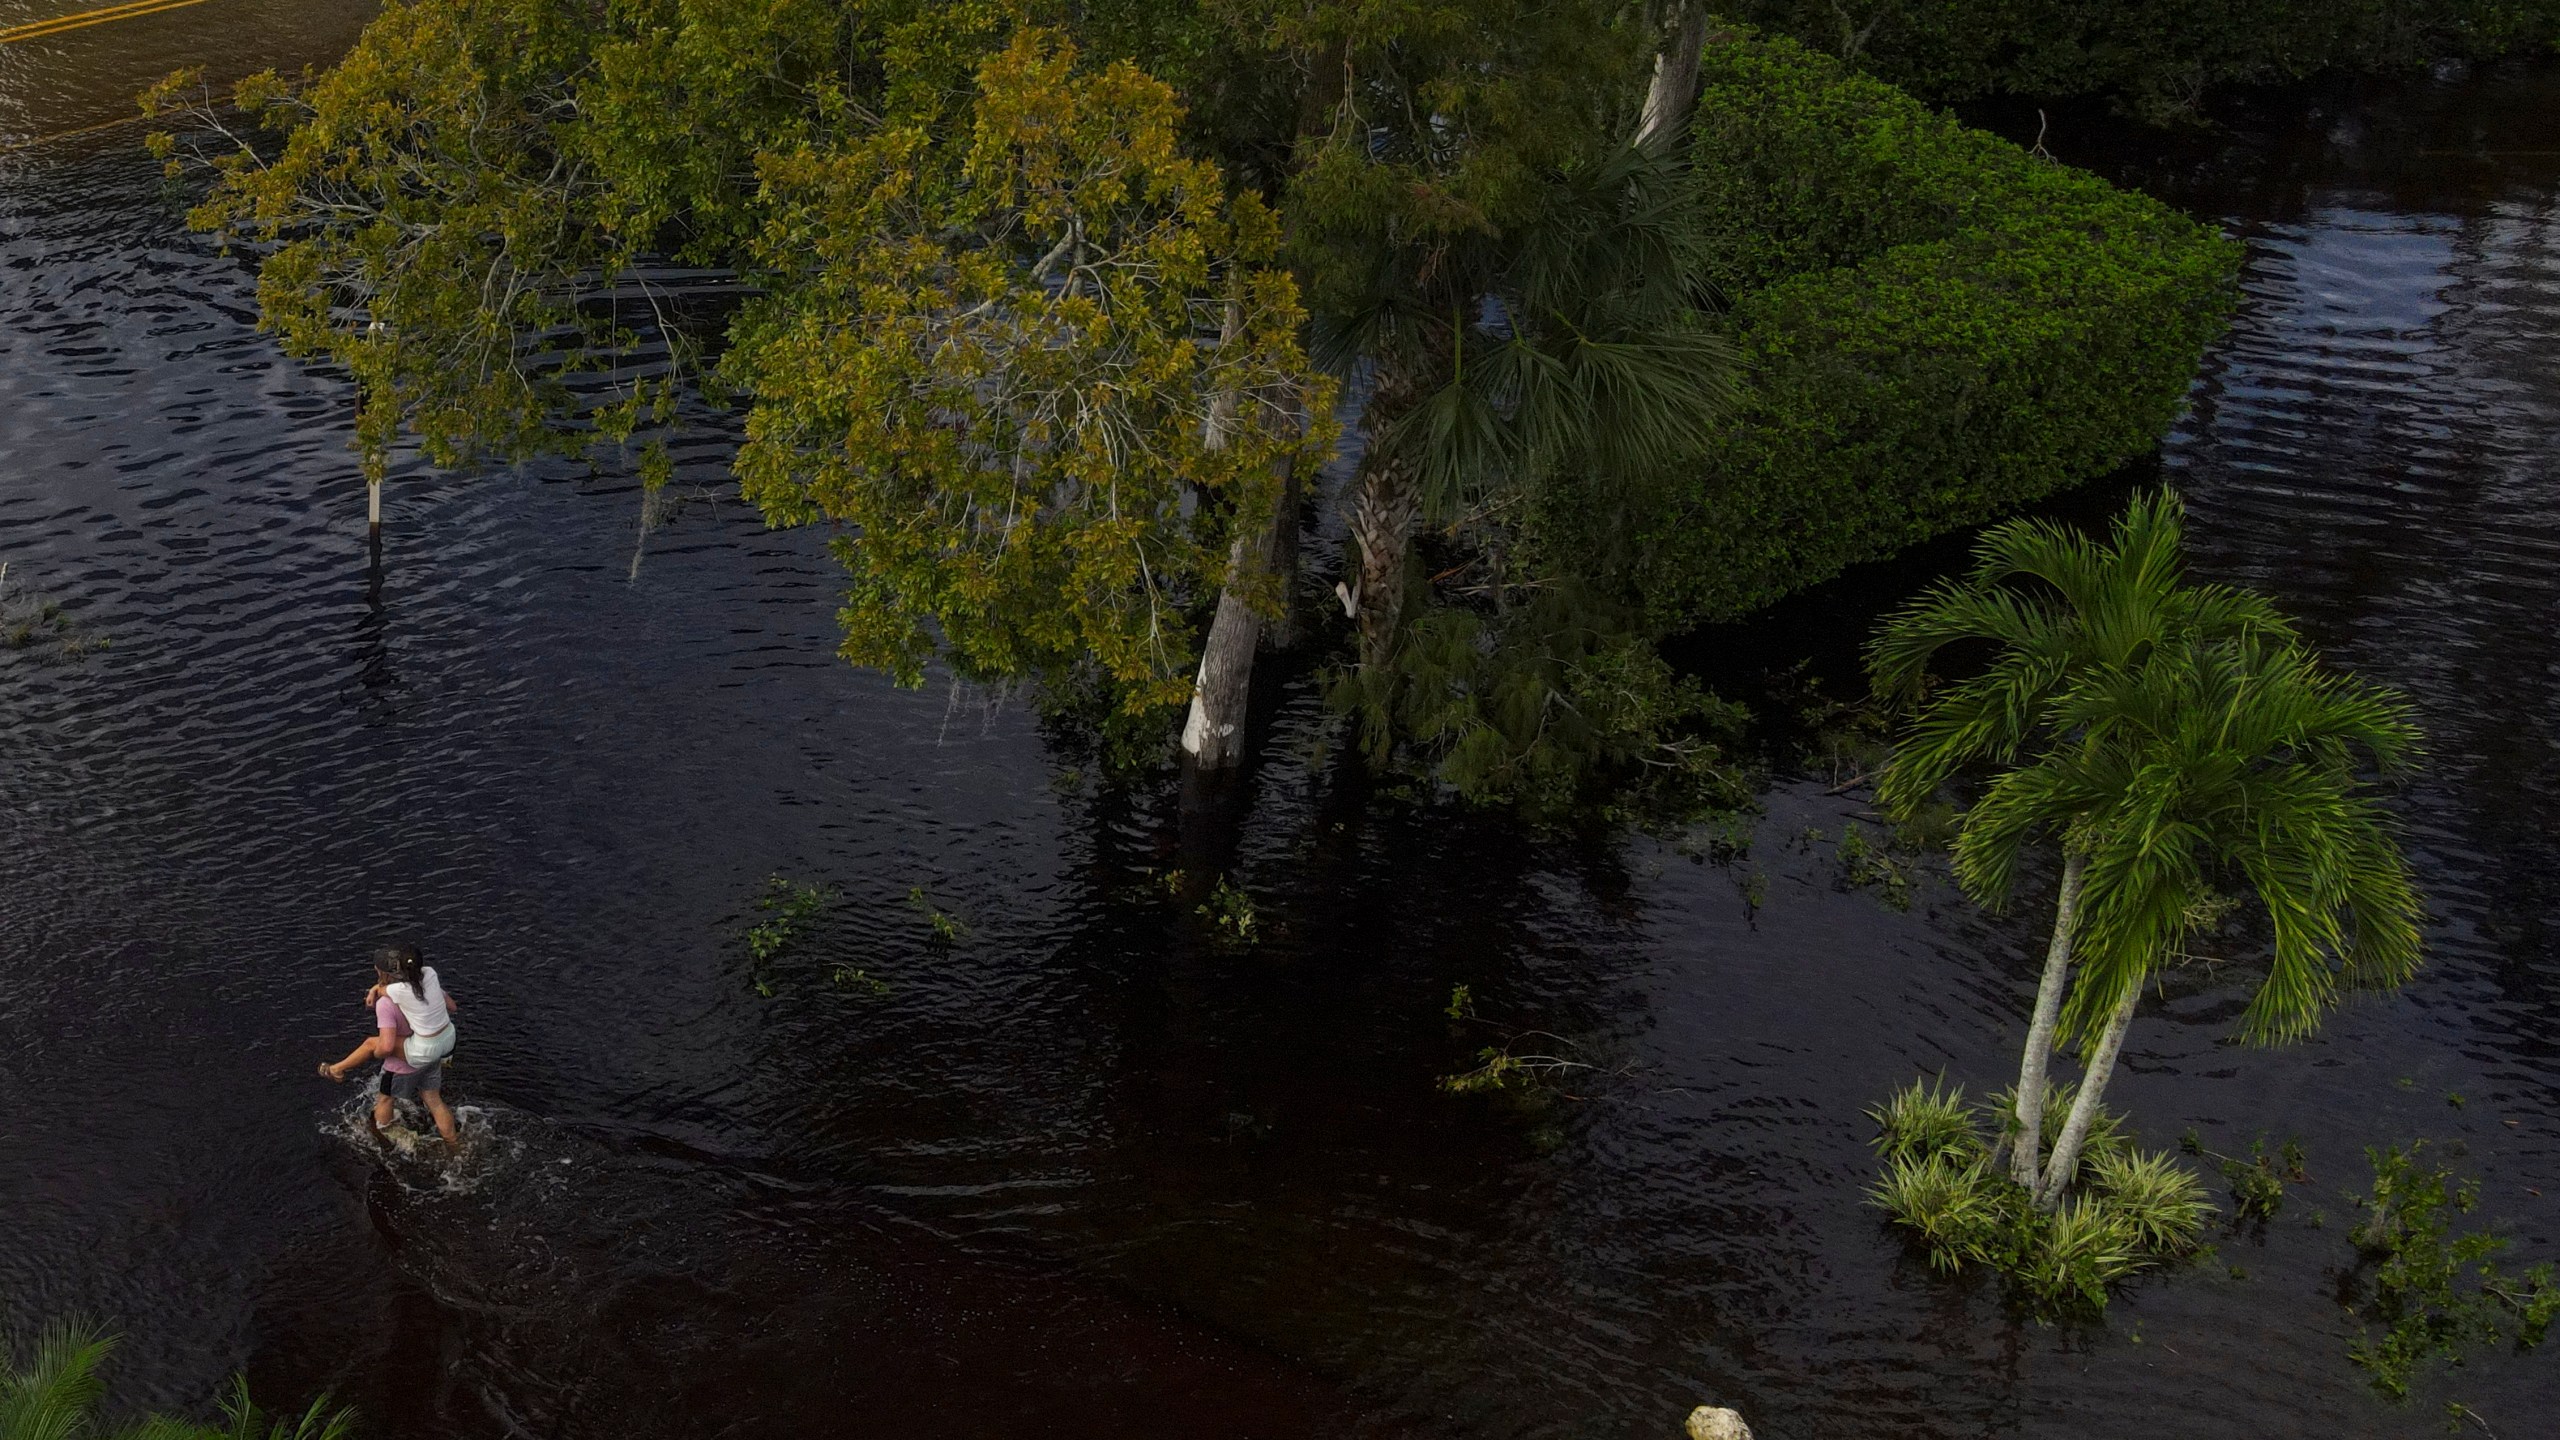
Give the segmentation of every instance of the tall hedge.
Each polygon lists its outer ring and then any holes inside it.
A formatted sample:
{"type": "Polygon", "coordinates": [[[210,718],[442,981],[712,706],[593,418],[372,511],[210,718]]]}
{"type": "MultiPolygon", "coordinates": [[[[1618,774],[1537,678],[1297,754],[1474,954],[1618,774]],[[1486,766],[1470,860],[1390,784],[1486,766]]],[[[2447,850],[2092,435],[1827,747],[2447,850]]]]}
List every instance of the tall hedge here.
{"type": "Polygon", "coordinates": [[[1837,0],[1734,0],[1731,12],[1770,31],[1791,36],[1934,101],[1955,101],[1996,93],[2043,97],[2090,93],[2113,94],[2154,118],[2192,112],[2208,90],[2225,85],[2285,81],[2327,70],[2388,71],[2452,57],[2479,58],[2551,46],[2560,35],[2560,4],[2552,0],[1837,0]]]}
{"type": "MultiPolygon", "coordinates": [[[[1599,563],[1631,581],[1653,624],[1664,631],[1726,617],[1948,529],[1984,521],[2148,451],[2175,418],[2207,344],[2223,329],[2234,298],[2239,246],[2162,205],[1963,126],[1880,81],[1857,75],[1789,40],[1733,35],[1715,38],[1706,50],[1694,161],[1724,239],[1721,267],[1747,377],[1737,411],[1702,465],[1670,477],[1647,499],[1637,550],[1599,563]]],[[[1608,528],[1588,520],[1599,497],[1565,493],[1542,519],[1548,541],[1569,547],[1608,528]]]]}

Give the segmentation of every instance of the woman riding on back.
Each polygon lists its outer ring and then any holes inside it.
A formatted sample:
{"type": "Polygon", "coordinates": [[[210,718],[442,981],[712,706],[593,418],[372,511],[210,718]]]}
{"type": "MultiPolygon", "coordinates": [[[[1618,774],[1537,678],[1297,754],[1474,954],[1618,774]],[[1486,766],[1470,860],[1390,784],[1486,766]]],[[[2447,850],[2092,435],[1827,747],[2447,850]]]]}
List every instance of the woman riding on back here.
{"type": "Polygon", "coordinates": [[[376,981],[365,997],[375,1019],[375,1032],[337,1063],[320,1065],[320,1073],[334,1082],[343,1082],[348,1071],[377,1056],[382,1062],[381,1087],[373,1108],[373,1125],[378,1134],[392,1123],[397,1099],[412,1099],[424,1105],[449,1149],[459,1149],[458,1123],[441,1095],[442,1065],[454,1048],[457,1032],[452,1016],[457,1007],[415,944],[396,942],[380,946],[374,954],[376,981]]]}

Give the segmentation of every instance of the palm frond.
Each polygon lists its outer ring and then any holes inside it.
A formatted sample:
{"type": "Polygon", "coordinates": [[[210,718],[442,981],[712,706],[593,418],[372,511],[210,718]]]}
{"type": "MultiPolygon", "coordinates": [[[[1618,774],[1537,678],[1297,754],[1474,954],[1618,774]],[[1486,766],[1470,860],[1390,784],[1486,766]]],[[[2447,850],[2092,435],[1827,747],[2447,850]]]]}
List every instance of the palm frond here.
{"type": "Polygon", "coordinates": [[[86,1326],[59,1324],[42,1331],[26,1366],[0,1375],[0,1435],[10,1440],[68,1440],[87,1429],[104,1388],[98,1370],[118,1341],[112,1336],[86,1326]]]}

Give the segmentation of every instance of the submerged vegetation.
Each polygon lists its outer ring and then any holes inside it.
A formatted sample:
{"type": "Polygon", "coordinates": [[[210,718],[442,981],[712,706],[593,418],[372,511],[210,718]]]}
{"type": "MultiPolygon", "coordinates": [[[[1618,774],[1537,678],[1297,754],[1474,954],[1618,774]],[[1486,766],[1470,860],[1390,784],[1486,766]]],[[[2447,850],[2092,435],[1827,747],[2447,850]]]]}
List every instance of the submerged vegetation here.
{"type": "MultiPolygon", "coordinates": [[[[1930,591],[1887,620],[1870,651],[1877,691],[1912,714],[1901,744],[1876,781],[1887,812],[1910,815],[1961,782],[1974,787],[1956,821],[1953,874],[1969,896],[1996,909],[2011,900],[2025,849],[2039,840],[2060,853],[2058,897],[2017,1081],[1987,1139],[1958,1093],[1914,1087],[1878,1111],[1886,1173],[1877,1198],[1945,1264],[1989,1262],[2047,1305],[2066,1295],[2101,1306],[2109,1283],[2188,1245],[2209,1210],[2192,1174],[2124,1147],[2101,1101],[2141,996],[2161,971],[2189,960],[2245,899],[2263,911],[2274,941],[2268,967],[2241,1016],[2240,1038],[2267,1043],[2307,1034],[2347,986],[2396,986],[2417,967],[2419,905],[2390,820],[2373,797],[2369,772],[2402,768],[2415,753],[2417,734],[2399,697],[2327,670],[2263,598],[2183,578],[2180,506],[2166,494],[2137,497],[2103,544],[2053,525],[2012,521],[1985,534],[1970,574],[1930,591]],[[1951,683],[1929,673],[1942,650],[1988,649],[1988,663],[1951,683]],[[2076,1088],[2051,1080],[2053,1051],[2077,1038],[2086,1067],[2076,1088]]],[[[2225,1163],[2244,1214],[2272,1215],[2283,1189],[2259,1150],[2250,1164],[2225,1163]]]]}
{"type": "Polygon", "coordinates": [[[1980,1265],[2004,1276],[2028,1310],[2051,1317],[2103,1309],[2112,1286],[2137,1274],[2193,1255],[2214,1212],[2200,1181],[2166,1154],[2138,1150],[2113,1116],[2101,1109],[2075,1162],[2076,1193],[2068,1203],[2044,1207],[2002,1170],[1999,1152],[2014,1141],[2008,1096],[1980,1106],[1942,1079],[1915,1081],[1869,1113],[1879,1127],[1873,1142],[1883,1169],[1869,1197],[1924,1248],[1933,1268],[1950,1273],[1980,1265]]]}
{"type": "Polygon", "coordinates": [[[2454,1229],[2455,1219],[2478,1207],[2478,1183],[2455,1180],[2449,1170],[2426,1161],[2423,1142],[2367,1149],[2374,1176],[2370,1191],[2355,1202],[2363,1217],[2350,1232],[2361,1261],[2348,1280],[2349,1312],[2372,1321],[2350,1351],[2378,1392],[2395,1399],[2406,1398],[2419,1371],[2432,1362],[2456,1359],[2464,1345],[2510,1342],[2519,1350],[2537,1347],[2560,1312],[2560,1285],[2548,1260],[2514,1273],[2495,1262],[2509,1242],[2487,1231],[2454,1229]]]}
{"type": "Polygon", "coordinates": [[[1662,661],[1659,639],[2107,469],[2155,442],[2228,308],[2237,251],[2181,215],[1953,122],[1796,44],[1713,25],[1703,8],[1612,0],[1029,7],[823,0],[744,8],[659,0],[596,11],[551,0],[401,0],[326,75],[245,80],[227,111],[186,74],[152,92],[156,153],[210,186],[190,223],[258,253],[262,317],[293,354],[342,364],[359,388],[358,448],[374,477],[404,442],[445,466],[632,444],[651,497],[671,478],[668,438],[689,399],[728,398],[745,410],[733,477],[773,525],[829,524],[846,577],[840,654],[914,685],[936,665],[975,682],[1033,681],[1133,756],[1188,708],[1181,745],[1203,767],[1241,762],[1255,655],[1268,644],[1320,641],[1346,748],[1439,794],[1541,813],[1690,814],[1735,801],[1730,711],[1662,661]],[[1301,529],[1317,518],[1348,537],[1334,575],[1298,574],[1301,529]],[[1358,440],[1346,484],[1315,485],[1341,420],[1358,440]],[[1298,613],[1329,589],[1338,624],[1298,613]]]}
{"type": "Polygon", "coordinates": [[[63,604],[33,590],[26,582],[11,579],[11,564],[0,561],[0,653],[22,652],[44,660],[79,660],[95,650],[106,648],[108,641],[78,624],[63,604]]]}
{"type": "Polygon", "coordinates": [[[2017,1081],[2009,1173],[2043,1211],[2055,1209],[2070,1189],[2128,1026],[2150,980],[2218,932],[2244,898],[2263,911],[2274,935],[2269,967],[2241,1016],[2241,1038],[2267,1044],[2306,1035],[2347,986],[2397,986],[2419,963],[2418,902],[2390,819],[2374,799],[2367,768],[2403,769],[2418,745],[2405,700],[2327,669],[2262,597],[2184,579],[2181,506],[2166,493],[2137,497],[2102,544],[2050,523],[2010,522],[1985,533],[1972,572],[1927,593],[1887,619],[1869,653],[1877,693],[1908,708],[1911,721],[1875,789],[1888,814],[1915,814],[1961,778],[1982,778],[1956,823],[1954,877],[1972,898],[1996,910],[2013,898],[2022,856],[2037,842],[2059,851],[2060,877],[2049,941],[2017,1081]],[[2051,1053],[2074,1038],[2083,1042],[2086,1072],[2062,1129],[2045,1145],[2051,1053]],[[1929,673],[1942,650],[1989,646],[1989,665],[1953,684],[1929,673]]]}

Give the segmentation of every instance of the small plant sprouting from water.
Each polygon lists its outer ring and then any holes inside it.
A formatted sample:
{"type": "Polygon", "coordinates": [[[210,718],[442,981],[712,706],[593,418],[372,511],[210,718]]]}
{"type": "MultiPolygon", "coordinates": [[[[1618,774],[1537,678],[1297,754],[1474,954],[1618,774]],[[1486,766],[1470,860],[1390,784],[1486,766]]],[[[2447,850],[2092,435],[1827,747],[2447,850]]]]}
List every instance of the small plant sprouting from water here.
{"type": "Polygon", "coordinates": [[[940,909],[931,899],[922,885],[912,886],[908,894],[908,904],[925,919],[935,944],[947,947],[969,934],[969,925],[956,916],[940,909]]]}
{"type": "Polygon", "coordinates": [[[1258,911],[1250,894],[1221,876],[1205,901],[1196,908],[1196,913],[1208,919],[1221,939],[1232,945],[1250,946],[1260,939],[1258,911]]]}
{"type": "Polygon", "coordinates": [[[776,994],[769,966],[791,948],[807,927],[835,897],[835,892],[819,885],[800,885],[777,873],[767,878],[765,890],[754,903],[766,917],[746,929],[743,938],[750,957],[749,973],[752,986],[760,996],[769,999],[776,994]]]}
{"type": "Polygon", "coordinates": [[[768,917],[747,929],[744,938],[751,957],[760,967],[781,955],[795,943],[805,927],[835,898],[833,891],[816,885],[799,885],[778,874],[768,877],[765,893],[755,903],[768,917]]]}
{"type": "Polygon", "coordinates": [[[2453,1217],[2469,1214],[2479,1203],[2476,1181],[2456,1182],[2449,1170],[2423,1160],[2424,1140],[2408,1145],[2367,1148],[2375,1176],[2370,1194],[2352,1199],[2365,1216],[2349,1234],[2363,1261],[2350,1283],[2348,1313],[2380,1323],[2379,1335],[2368,1330],[2350,1347],[2350,1358],[2367,1371],[2374,1388],[2392,1399],[2405,1399],[2417,1372],[2435,1358],[2456,1361],[2463,1345],[2511,1338],[2519,1350],[2537,1346],[2560,1311],[2560,1286],[2548,1261],[2519,1272],[2504,1271],[2493,1258],[2507,1248],[2507,1240],[2483,1231],[2456,1231],[2453,1217]]]}
{"type": "Polygon", "coordinates": [[[2264,1136],[2254,1139],[2246,1156],[2229,1156],[2205,1147],[2196,1129],[2190,1128],[2179,1139],[2183,1153],[2214,1161],[2230,1189],[2238,1218],[2263,1222],[2275,1218],[2282,1209],[2288,1183],[2308,1183],[2305,1152],[2297,1140],[2289,1139],[2271,1156],[2264,1136]]]}
{"type": "MultiPolygon", "coordinates": [[[[2103,1309],[2115,1283],[2195,1253],[2214,1209],[2197,1177],[2165,1154],[2139,1151],[2123,1133],[2116,1118],[2102,1111],[2083,1148],[2078,1195],[2049,1213],[2036,1211],[2029,1193],[2000,1167],[1993,1142],[2012,1107],[1996,1095],[1984,1106],[1968,1102],[1962,1089],[1941,1078],[1916,1080],[1869,1112],[1879,1129],[1873,1142],[1883,1169],[1869,1198],[1924,1248],[1932,1267],[1949,1273],[1980,1264],[2003,1274],[2032,1311],[2046,1315],[2088,1314],[2103,1309]]],[[[2059,1086],[2050,1116],[2057,1125],[2070,1100],[2059,1086]]]]}
{"type": "Polygon", "coordinates": [[[871,998],[882,998],[889,994],[891,988],[888,983],[870,975],[866,969],[847,965],[837,965],[831,973],[831,983],[840,988],[849,989],[871,998]]]}
{"type": "Polygon", "coordinates": [[[93,636],[76,624],[62,605],[10,580],[10,564],[0,561],[0,652],[24,652],[46,660],[78,660],[94,650],[107,648],[106,638],[93,636]]]}
{"type": "MultiPolygon", "coordinates": [[[[1552,1088],[1565,1076],[1579,1072],[1597,1072],[1601,1067],[1578,1057],[1580,1046],[1551,1032],[1534,1030],[1509,1034],[1497,1044],[1486,1045],[1475,1051],[1473,1068],[1439,1077],[1435,1086],[1446,1094],[1461,1095],[1523,1091],[1543,1086],[1552,1088]]],[[[1478,1013],[1471,985],[1454,984],[1442,1012],[1454,1030],[1466,1026],[1491,1026],[1478,1013]]]]}

